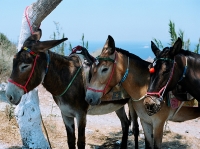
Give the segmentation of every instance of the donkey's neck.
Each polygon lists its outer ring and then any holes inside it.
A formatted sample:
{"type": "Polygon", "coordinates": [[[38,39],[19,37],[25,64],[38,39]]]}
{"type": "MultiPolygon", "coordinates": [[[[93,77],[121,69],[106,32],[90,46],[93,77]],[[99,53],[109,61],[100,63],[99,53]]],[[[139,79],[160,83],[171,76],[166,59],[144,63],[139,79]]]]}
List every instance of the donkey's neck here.
{"type": "Polygon", "coordinates": [[[77,68],[81,66],[80,65],[78,58],[75,56],[64,56],[57,54],[53,52],[49,52],[50,58],[50,62],[48,71],[45,77],[43,82],[43,86],[54,96],[60,95],[66,88],[70,82],[76,72],[77,68]]]}
{"type": "MultiPolygon", "coordinates": [[[[200,60],[199,62],[200,57],[199,55],[194,53],[189,52],[185,51],[187,52],[184,52],[184,56],[187,57],[187,70],[185,76],[180,82],[179,84],[183,86],[191,95],[199,101],[200,101],[200,94],[199,96],[200,88],[200,60]]],[[[179,68],[181,72],[181,76],[182,75],[184,70],[184,66],[183,66],[179,68]]],[[[182,65],[184,64],[179,64],[182,65]]]]}
{"type": "MultiPolygon", "coordinates": [[[[125,58],[125,57],[129,57],[129,71],[128,75],[126,79],[122,85],[127,92],[132,98],[137,99],[138,99],[146,94],[148,87],[150,74],[149,73],[148,65],[151,64],[148,62],[143,60],[137,56],[133,54],[125,55],[123,54],[124,57],[122,58],[118,59],[121,61],[123,61],[124,65],[121,67],[126,68],[127,68],[127,58],[125,58]]],[[[125,70],[124,71],[125,73],[125,70]]]]}

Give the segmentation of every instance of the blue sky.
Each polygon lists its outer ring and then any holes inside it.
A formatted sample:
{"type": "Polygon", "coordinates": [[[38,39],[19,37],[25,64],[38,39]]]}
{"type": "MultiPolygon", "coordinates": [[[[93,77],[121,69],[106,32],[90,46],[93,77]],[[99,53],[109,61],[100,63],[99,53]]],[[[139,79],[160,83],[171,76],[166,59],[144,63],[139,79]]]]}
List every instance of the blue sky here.
{"type": "MultiPolygon", "coordinates": [[[[182,29],[185,33],[185,38],[190,38],[191,42],[197,43],[200,37],[200,0],[122,0],[63,0],[57,8],[42,22],[41,27],[43,34],[42,40],[49,40],[55,28],[53,21],[58,22],[62,28],[61,32],[64,32],[66,36],[72,41],[76,40],[80,40],[83,33],[85,34],[85,39],[89,41],[105,41],[108,35],[111,35],[116,41],[128,41],[139,42],[146,41],[150,42],[154,37],[164,42],[168,42],[170,38],[169,36],[168,29],[169,20],[172,20],[176,26],[176,30],[182,29]]],[[[19,36],[23,12],[27,6],[36,1],[37,0],[0,0],[0,32],[4,33],[12,42],[17,42],[19,36]]]]}

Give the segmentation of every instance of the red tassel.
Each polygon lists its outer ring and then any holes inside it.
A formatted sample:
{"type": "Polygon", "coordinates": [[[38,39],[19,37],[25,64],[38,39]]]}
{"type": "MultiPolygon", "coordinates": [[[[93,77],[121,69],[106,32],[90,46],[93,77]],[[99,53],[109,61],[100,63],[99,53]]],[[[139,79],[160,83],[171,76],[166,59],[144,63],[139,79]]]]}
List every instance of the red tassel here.
{"type": "Polygon", "coordinates": [[[154,67],[153,67],[149,69],[149,72],[152,73],[150,74],[155,73],[155,71],[154,67]]]}

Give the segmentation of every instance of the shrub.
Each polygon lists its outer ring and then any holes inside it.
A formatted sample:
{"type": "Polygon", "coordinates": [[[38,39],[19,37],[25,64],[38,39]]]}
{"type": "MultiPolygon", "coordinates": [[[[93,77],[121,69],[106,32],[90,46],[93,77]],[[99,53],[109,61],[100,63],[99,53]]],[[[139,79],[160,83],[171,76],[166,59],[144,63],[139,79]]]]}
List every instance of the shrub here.
{"type": "MultiPolygon", "coordinates": [[[[182,40],[183,44],[183,49],[188,50],[190,50],[190,39],[184,40],[184,30],[183,32],[180,28],[179,32],[176,32],[175,27],[175,23],[170,20],[169,25],[168,23],[169,27],[169,32],[171,39],[170,38],[171,42],[170,41],[169,45],[172,46],[178,38],[179,36],[182,40]]],[[[164,48],[162,43],[161,41],[154,38],[153,40],[154,40],[156,45],[157,45],[158,48],[162,49],[164,48]]],[[[195,49],[193,50],[195,53],[199,53],[200,43],[200,37],[199,40],[198,44],[197,44],[195,49]]]]}
{"type": "Polygon", "coordinates": [[[4,82],[10,74],[11,73],[12,61],[11,57],[17,52],[16,45],[14,44],[10,41],[8,39],[4,34],[0,33],[0,82],[4,82]]]}

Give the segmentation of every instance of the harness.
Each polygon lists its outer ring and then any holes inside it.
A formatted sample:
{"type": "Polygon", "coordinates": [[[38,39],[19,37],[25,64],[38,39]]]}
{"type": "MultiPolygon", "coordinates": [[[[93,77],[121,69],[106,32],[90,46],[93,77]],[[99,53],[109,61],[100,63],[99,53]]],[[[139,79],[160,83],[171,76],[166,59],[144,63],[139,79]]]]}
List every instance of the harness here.
{"type": "MultiPolygon", "coordinates": [[[[176,66],[175,57],[174,60],[167,58],[159,58],[157,59],[153,62],[153,66],[155,66],[156,62],[159,60],[168,61],[173,63],[173,64],[172,68],[170,72],[170,76],[165,86],[160,89],[160,91],[156,92],[148,92],[147,91],[146,96],[158,96],[159,99],[162,103],[163,99],[163,96],[165,92],[167,87],[172,79],[174,72],[175,64],[176,66]]],[[[183,78],[185,78],[187,69],[188,68],[187,63],[187,56],[186,59],[186,65],[185,65],[183,73],[181,77],[178,82],[182,81],[183,78]]]]}

